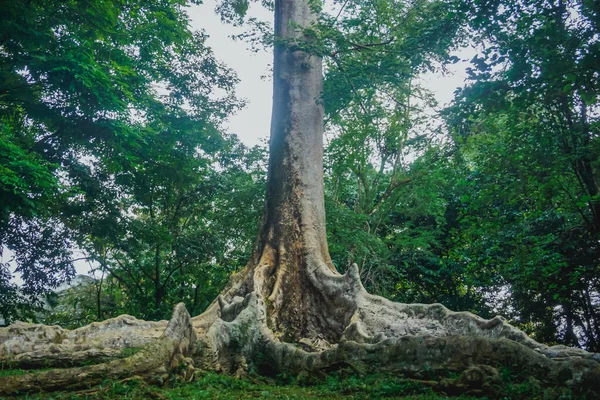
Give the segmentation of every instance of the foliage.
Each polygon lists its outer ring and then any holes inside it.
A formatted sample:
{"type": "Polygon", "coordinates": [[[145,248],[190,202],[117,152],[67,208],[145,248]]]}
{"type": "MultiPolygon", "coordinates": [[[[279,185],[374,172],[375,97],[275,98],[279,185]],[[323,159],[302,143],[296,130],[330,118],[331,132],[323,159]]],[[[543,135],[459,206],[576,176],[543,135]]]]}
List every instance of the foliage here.
{"type": "Polygon", "coordinates": [[[97,313],[98,302],[103,308],[108,308],[114,301],[107,293],[103,293],[95,280],[89,276],[79,275],[72,280],[68,288],[48,293],[45,297],[45,310],[44,321],[49,324],[58,325],[66,329],[73,329],[91,323],[97,319],[97,313]]]}
{"type": "Polygon", "coordinates": [[[457,164],[447,160],[450,150],[439,127],[439,119],[432,111],[437,106],[432,95],[419,85],[419,75],[434,68],[443,69],[444,63],[456,61],[449,53],[461,21],[455,3],[440,1],[409,2],[379,1],[373,9],[360,2],[346,2],[335,17],[324,17],[320,26],[327,63],[323,101],[327,114],[327,125],[330,137],[326,150],[328,239],[334,263],[342,270],[355,261],[361,270],[363,281],[370,291],[401,301],[442,302],[451,308],[471,310],[488,315],[480,293],[465,280],[463,264],[449,257],[452,246],[450,231],[457,226],[457,201],[459,188],[455,183],[457,164]]]}
{"type": "Polygon", "coordinates": [[[46,323],[58,323],[62,326],[77,326],[73,318],[77,317],[80,324],[126,313],[145,318],[168,318],[175,304],[184,301],[192,313],[201,313],[218,294],[231,272],[243,264],[250,251],[259,217],[264,185],[264,152],[259,148],[247,150],[233,138],[224,146],[233,152],[218,152],[212,160],[190,156],[183,151],[167,151],[158,143],[148,147],[156,157],[138,157],[142,164],[114,182],[125,182],[116,186],[123,197],[118,224],[95,232],[84,244],[98,261],[94,273],[96,278],[60,293],[52,311],[45,316],[46,323]],[[214,167],[222,168],[220,172],[215,172],[214,167]]]}
{"type": "MultiPolygon", "coordinates": [[[[47,1],[15,1],[5,5],[0,23],[0,122],[1,148],[0,191],[1,195],[0,238],[4,251],[8,249],[15,254],[16,271],[23,276],[24,286],[20,289],[26,300],[35,301],[42,294],[73,276],[73,249],[84,244],[100,230],[103,237],[111,237],[110,228],[120,228],[119,212],[123,198],[115,181],[139,166],[139,157],[157,157],[148,146],[167,142],[176,143],[179,137],[182,146],[206,146],[205,152],[214,151],[219,135],[214,126],[237,105],[232,93],[235,77],[214,59],[202,33],[189,31],[184,1],[175,0],[150,3],[135,0],[115,1],[81,2],[47,1]],[[215,95],[215,88],[221,89],[222,97],[215,95]],[[185,143],[186,137],[195,137],[194,141],[185,143]]],[[[2,303],[2,315],[10,320],[14,312],[15,292],[3,278],[2,293],[12,293],[12,303],[2,303]]],[[[2,264],[2,276],[10,276],[9,264],[2,264]]]]}
{"type": "MultiPolygon", "coordinates": [[[[447,392],[431,390],[435,381],[430,379],[412,379],[384,374],[361,375],[347,370],[341,370],[320,378],[303,376],[268,378],[252,375],[241,379],[214,373],[197,374],[193,382],[178,382],[174,379],[170,379],[159,386],[152,386],[135,379],[128,379],[124,381],[107,381],[95,388],[77,393],[63,392],[28,394],[27,399],[73,399],[77,398],[104,399],[120,398],[125,399],[144,399],[148,398],[175,399],[193,398],[198,399],[248,399],[253,398],[298,399],[335,399],[339,398],[358,399],[378,399],[383,398],[425,400],[452,399],[485,399],[489,398],[526,399],[559,398],[566,399],[585,398],[585,396],[565,391],[561,393],[553,388],[543,388],[534,380],[524,380],[519,378],[519,373],[507,370],[502,370],[502,376],[495,393],[473,393],[473,397],[467,394],[460,394],[461,388],[451,389],[447,392]]],[[[0,377],[25,373],[21,370],[0,369],[0,377]]]]}
{"type": "MultiPolygon", "coordinates": [[[[217,153],[218,161],[184,155],[180,158],[172,151],[169,158],[159,158],[161,154],[169,154],[158,145],[150,146],[156,153],[156,157],[139,156],[145,165],[136,169],[131,178],[136,181],[124,185],[123,193],[129,194],[129,202],[121,216],[123,229],[118,234],[118,240],[100,238],[94,239],[93,245],[102,247],[104,257],[99,268],[107,271],[118,297],[116,313],[126,312],[146,318],[168,318],[175,303],[184,301],[192,313],[199,313],[214,299],[224,285],[231,272],[244,263],[244,258],[248,257],[261,208],[263,169],[255,164],[262,161],[256,151],[247,152],[237,143],[237,154],[217,153]],[[241,209],[245,211],[244,222],[240,221],[241,209]],[[223,168],[222,172],[215,172],[216,167],[223,168]],[[127,193],[127,187],[133,188],[133,192],[127,193]]],[[[190,151],[194,152],[195,146],[190,146],[190,151]]]]}
{"type": "Polygon", "coordinates": [[[457,94],[455,104],[447,113],[455,143],[468,169],[461,182],[465,192],[461,200],[461,220],[456,251],[468,264],[467,270],[473,281],[490,293],[501,294],[495,300],[500,310],[511,315],[539,340],[599,349],[600,288],[599,284],[600,246],[599,147],[598,103],[599,91],[597,68],[600,49],[598,40],[597,7],[585,1],[521,1],[496,2],[464,1],[463,8],[471,17],[470,28],[477,32],[483,51],[472,59],[473,67],[469,71],[471,84],[457,94]]]}
{"type": "Polygon", "coordinates": [[[328,182],[327,203],[329,244],[334,261],[342,270],[353,261],[358,263],[368,290],[402,301],[441,302],[453,309],[472,310],[483,316],[502,312],[542,342],[559,342],[596,349],[598,341],[599,283],[598,175],[600,154],[598,144],[598,39],[597,7],[585,2],[464,1],[453,4],[422,2],[387,17],[388,2],[377,2],[375,9],[363,10],[359,2],[349,2],[329,25],[340,27],[337,34],[323,33],[322,55],[329,56],[324,97],[331,136],[327,150],[328,182]],[[453,142],[441,141],[430,115],[422,111],[428,104],[428,96],[414,84],[415,77],[435,60],[457,61],[447,53],[454,31],[463,20],[460,37],[471,35],[482,49],[468,70],[472,84],[459,92],[453,106],[445,114],[453,142]],[[401,14],[407,23],[385,25],[401,14]],[[423,19],[410,20],[413,10],[423,19]]]}
{"type": "MultiPolygon", "coordinates": [[[[290,399],[333,399],[342,398],[357,399],[380,398],[426,400],[447,399],[447,395],[434,393],[427,385],[403,378],[398,378],[386,375],[374,375],[359,377],[333,376],[325,380],[319,380],[309,385],[297,381],[285,382],[252,376],[242,379],[211,373],[207,373],[197,377],[192,383],[172,383],[164,387],[148,386],[136,380],[129,380],[125,382],[105,382],[97,389],[77,395],[62,392],[42,394],[31,394],[26,397],[32,399],[69,399],[81,396],[85,398],[102,399],[120,398],[125,399],[144,399],[148,398],[175,399],[193,398],[198,399],[250,399],[259,398],[290,399]]],[[[451,397],[466,400],[475,398],[463,395],[451,397]]]]}

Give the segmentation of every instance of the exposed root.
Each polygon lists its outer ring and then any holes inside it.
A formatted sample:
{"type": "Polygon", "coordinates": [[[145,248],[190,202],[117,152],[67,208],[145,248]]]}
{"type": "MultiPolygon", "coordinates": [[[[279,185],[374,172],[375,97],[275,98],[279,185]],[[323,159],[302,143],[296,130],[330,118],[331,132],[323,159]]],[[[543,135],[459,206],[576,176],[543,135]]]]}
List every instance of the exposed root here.
{"type": "Polygon", "coordinates": [[[196,339],[196,334],[184,304],[180,303],[175,309],[173,315],[161,337],[148,343],[137,353],[129,357],[89,366],[64,369],[58,369],[22,375],[5,377],[0,379],[0,394],[9,394],[14,392],[65,389],[84,387],[96,384],[106,379],[114,379],[135,376],[148,380],[154,380],[166,377],[171,369],[179,367],[181,361],[190,354],[196,339]]]}
{"type": "Polygon", "coordinates": [[[163,378],[174,370],[182,381],[192,380],[197,369],[219,371],[243,377],[250,368],[265,374],[292,373],[321,373],[342,364],[362,372],[382,371],[423,379],[422,371],[453,373],[459,378],[451,380],[443,378],[431,383],[434,387],[485,391],[487,386],[496,384],[500,368],[514,368],[546,385],[595,390],[600,386],[600,356],[562,346],[549,347],[534,341],[499,317],[487,320],[466,312],[453,312],[439,304],[401,304],[368,294],[361,283],[358,268],[354,265],[344,276],[334,272],[324,263],[309,264],[301,281],[305,295],[312,297],[299,303],[299,312],[309,314],[311,324],[305,337],[287,339],[271,325],[269,313],[281,300],[285,293],[289,270],[285,270],[267,285],[265,281],[276,269],[271,256],[255,268],[249,267],[232,279],[232,285],[202,315],[191,320],[182,304],[177,306],[170,322],[147,323],[127,316],[71,331],[55,327],[18,324],[0,332],[2,361],[33,365],[40,360],[52,360],[58,364],[70,354],[77,359],[108,361],[95,365],[0,378],[0,393],[90,386],[107,378],[120,379],[135,375],[149,381],[163,378]],[[121,359],[111,359],[130,343],[143,343],[143,349],[133,356],[121,359]],[[268,297],[274,294],[278,297],[274,303],[268,297]],[[161,326],[163,331],[160,337],[155,333],[161,326]],[[273,291],[278,280],[281,286],[273,291]]]}
{"type": "Polygon", "coordinates": [[[570,387],[579,390],[597,390],[600,385],[600,355],[562,346],[549,347],[534,341],[499,317],[487,320],[467,312],[453,312],[439,304],[407,304],[395,303],[367,293],[360,282],[357,268],[352,268],[343,276],[316,267],[315,271],[318,293],[327,301],[332,302],[323,309],[329,311],[338,306],[336,313],[327,314],[328,318],[339,318],[338,322],[347,321],[338,343],[331,344],[319,334],[290,343],[282,342],[279,337],[268,325],[267,308],[262,297],[253,292],[246,296],[234,315],[230,313],[231,305],[223,304],[225,318],[215,320],[202,343],[204,351],[197,351],[196,355],[207,354],[206,349],[212,349],[215,355],[210,365],[216,370],[239,375],[241,370],[251,365],[266,374],[313,372],[323,371],[335,365],[348,365],[365,372],[381,371],[418,377],[423,371],[443,371],[457,373],[460,379],[453,381],[438,381],[437,385],[466,389],[470,387],[479,390],[496,382],[499,368],[511,368],[550,386],[570,387]]]}
{"type": "Polygon", "coordinates": [[[6,360],[18,362],[18,358],[33,361],[43,356],[49,360],[57,359],[78,352],[82,354],[88,353],[90,357],[94,358],[94,352],[107,352],[108,358],[126,348],[140,347],[161,336],[167,325],[167,321],[152,322],[140,320],[128,315],[121,316],[103,321],[94,323],[75,330],[67,330],[57,326],[51,326],[18,322],[6,328],[0,328],[0,360],[6,360]]]}
{"type": "Polygon", "coordinates": [[[29,352],[15,355],[7,360],[6,364],[12,368],[29,369],[33,369],[43,367],[63,368],[77,366],[85,364],[96,364],[122,358],[124,353],[121,349],[100,349],[94,348],[83,350],[75,350],[77,347],[64,351],[64,347],[51,345],[43,349],[39,349],[29,352]]]}

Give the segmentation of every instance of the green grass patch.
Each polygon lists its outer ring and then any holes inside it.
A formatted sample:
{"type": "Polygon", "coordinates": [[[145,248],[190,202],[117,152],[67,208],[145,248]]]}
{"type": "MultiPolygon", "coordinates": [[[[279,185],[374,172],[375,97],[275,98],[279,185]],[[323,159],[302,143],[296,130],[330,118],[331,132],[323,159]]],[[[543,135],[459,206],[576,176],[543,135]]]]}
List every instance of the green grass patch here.
{"type": "MultiPolygon", "coordinates": [[[[325,399],[384,399],[440,400],[449,398],[442,394],[436,394],[428,387],[409,380],[380,375],[360,377],[336,372],[322,379],[309,379],[305,377],[291,378],[280,377],[273,379],[256,376],[251,376],[244,379],[237,379],[230,376],[213,373],[206,373],[199,376],[192,382],[188,383],[167,382],[163,387],[148,385],[140,381],[132,380],[123,382],[107,381],[97,387],[75,393],[71,392],[31,393],[19,397],[17,399],[46,400],[105,399],[128,399],[132,400],[153,399],[224,399],[325,399]]],[[[465,400],[474,398],[465,396],[452,398],[465,400]]]]}
{"type": "MultiPolygon", "coordinates": [[[[98,386],[85,390],[74,392],[31,393],[14,398],[18,399],[39,400],[114,399],[137,400],[155,399],[164,400],[187,399],[267,399],[271,400],[286,399],[370,399],[442,400],[449,399],[463,400],[486,399],[518,400],[551,399],[586,399],[565,391],[559,392],[549,388],[542,388],[535,380],[527,380],[519,382],[505,382],[493,393],[479,393],[479,397],[463,395],[450,396],[445,393],[433,392],[430,383],[385,374],[360,375],[348,370],[339,370],[319,378],[303,374],[295,377],[285,376],[270,378],[252,375],[240,380],[230,376],[208,372],[197,375],[193,382],[181,383],[174,379],[161,386],[153,386],[134,379],[123,381],[107,381],[98,386]]],[[[0,377],[21,374],[27,372],[22,370],[2,370],[0,377]]],[[[504,373],[503,380],[509,380],[509,375],[504,373]]]]}
{"type": "Polygon", "coordinates": [[[143,349],[143,347],[128,347],[130,348],[125,348],[121,351],[120,358],[126,358],[134,355],[143,349]]]}
{"type": "Polygon", "coordinates": [[[3,377],[11,376],[20,375],[26,374],[28,371],[20,369],[8,369],[0,368],[0,378],[3,377]]]}

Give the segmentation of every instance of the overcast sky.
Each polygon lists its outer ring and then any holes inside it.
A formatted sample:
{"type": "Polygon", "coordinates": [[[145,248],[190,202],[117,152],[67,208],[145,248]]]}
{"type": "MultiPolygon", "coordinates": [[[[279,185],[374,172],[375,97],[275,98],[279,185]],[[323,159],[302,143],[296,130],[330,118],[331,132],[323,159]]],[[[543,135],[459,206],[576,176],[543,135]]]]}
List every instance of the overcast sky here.
{"type": "MultiPolygon", "coordinates": [[[[217,57],[231,68],[235,70],[240,80],[237,90],[238,96],[247,100],[247,106],[229,119],[226,125],[229,131],[238,135],[242,141],[248,145],[258,144],[263,139],[268,140],[272,100],[272,83],[269,77],[269,67],[272,62],[272,55],[270,51],[263,51],[256,53],[249,51],[247,43],[232,40],[230,36],[243,32],[244,28],[237,28],[221,22],[219,17],[214,11],[216,0],[205,0],[203,5],[190,7],[189,12],[193,29],[204,29],[210,36],[208,42],[217,57]]],[[[440,105],[446,104],[452,99],[454,90],[464,84],[466,63],[460,63],[449,67],[451,74],[444,76],[438,73],[430,73],[422,76],[422,84],[434,93],[440,105]]],[[[249,15],[268,21],[272,21],[272,13],[252,1],[249,15]]],[[[472,58],[474,50],[464,50],[456,54],[463,59],[472,58]]]]}
{"type": "MultiPolygon", "coordinates": [[[[230,36],[244,32],[244,28],[237,28],[221,22],[220,17],[214,13],[214,9],[216,4],[216,0],[205,0],[203,5],[190,7],[189,12],[193,29],[204,29],[209,36],[208,42],[217,58],[236,71],[240,80],[236,92],[239,97],[247,101],[246,107],[231,118],[226,125],[230,132],[237,134],[243,142],[249,145],[258,144],[261,139],[267,139],[269,135],[270,119],[272,100],[272,83],[270,78],[260,78],[269,75],[269,66],[272,62],[272,53],[265,51],[254,53],[248,50],[248,44],[241,41],[233,41],[230,36]]],[[[272,20],[272,14],[253,1],[250,11],[253,16],[260,17],[265,20],[272,20]]]]}

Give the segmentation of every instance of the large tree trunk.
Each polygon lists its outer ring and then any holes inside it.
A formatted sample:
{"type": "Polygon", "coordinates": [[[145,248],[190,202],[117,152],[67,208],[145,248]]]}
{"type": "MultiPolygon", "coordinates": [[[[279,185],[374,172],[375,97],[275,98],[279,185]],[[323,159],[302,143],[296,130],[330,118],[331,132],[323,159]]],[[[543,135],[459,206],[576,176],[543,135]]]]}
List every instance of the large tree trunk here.
{"type": "Polygon", "coordinates": [[[174,317],[179,323],[162,335],[166,322],[151,323],[125,317],[73,331],[23,324],[0,329],[0,359],[19,365],[30,365],[43,360],[54,360],[61,365],[68,354],[71,359],[95,358],[105,364],[61,370],[18,378],[0,378],[0,393],[22,390],[55,388],[57,384],[73,386],[96,381],[104,371],[114,377],[133,372],[149,378],[165,373],[176,359],[183,359],[190,353],[197,367],[243,375],[251,364],[264,373],[317,372],[341,365],[350,365],[363,371],[382,370],[418,377],[421,370],[460,372],[455,385],[482,387],[495,384],[498,378],[497,365],[513,366],[546,383],[582,387],[600,382],[598,356],[580,350],[545,346],[534,341],[499,317],[487,321],[470,313],[452,312],[441,305],[399,304],[367,293],[361,284],[356,264],[341,276],[332,265],[326,243],[323,189],[323,111],[319,100],[322,88],[321,58],[302,49],[307,40],[303,31],[316,19],[307,0],[275,0],[275,21],[274,98],[266,204],[254,252],[248,265],[232,277],[228,286],[206,312],[192,319],[194,335],[189,333],[180,306],[174,317]],[[123,347],[143,346],[142,355],[130,362],[113,360],[123,347]],[[150,368],[141,370],[140,357],[148,357],[150,368]]]}
{"type": "Polygon", "coordinates": [[[316,18],[307,1],[277,0],[275,10],[275,33],[273,85],[274,89],[266,204],[251,268],[257,269],[255,291],[266,300],[269,326],[281,337],[294,340],[321,335],[330,340],[338,340],[346,323],[334,317],[334,311],[326,293],[320,293],[315,277],[324,269],[331,274],[335,271],[330,258],[326,241],[323,183],[323,110],[320,100],[322,89],[322,61],[320,57],[302,50],[302,46],[307,44],[303,29],[309,27],[316,18]]]}

